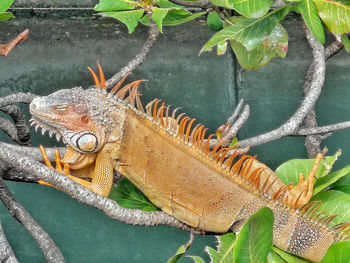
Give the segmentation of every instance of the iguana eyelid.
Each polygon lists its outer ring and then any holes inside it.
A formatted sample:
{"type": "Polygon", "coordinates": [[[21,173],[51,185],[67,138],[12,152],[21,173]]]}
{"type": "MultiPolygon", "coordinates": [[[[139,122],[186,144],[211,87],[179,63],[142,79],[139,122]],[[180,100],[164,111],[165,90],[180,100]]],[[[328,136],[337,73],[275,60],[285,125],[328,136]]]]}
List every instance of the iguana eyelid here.
{"type": "Polygon", "coordinates": [[[68,106],[69,105],[59,105],[52,108],[56,109],[54,110],[60,111],[61,111],[61,112],[66,110],[68,106]]]}

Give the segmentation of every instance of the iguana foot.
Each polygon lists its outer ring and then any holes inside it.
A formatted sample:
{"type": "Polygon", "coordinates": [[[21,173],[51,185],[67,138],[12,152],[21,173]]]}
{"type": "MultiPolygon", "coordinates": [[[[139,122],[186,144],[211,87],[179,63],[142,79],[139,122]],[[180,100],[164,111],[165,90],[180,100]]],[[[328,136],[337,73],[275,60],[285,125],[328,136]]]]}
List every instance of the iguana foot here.
{"type": "MultiPolygon", "coordinates": [[[[53,167],[49,159],[43,146],[40,145],[40,150],[43,156],[44,162],[49,168],[54,169],[59,172],[64,174],[74,181],[78,183],[87,188],[93,192],[100,195],[108,196],[113,179],[113,167],[109,167],[111,163],[102,159],[100,166],[102,167],[98,170],[107,171],[107,179],[102,178],[102,182],[97,176],[92,176],[92,182],[79,178],[70,174],[70,169],[69,164],[63,163],[63,169],[62,166],[62,161],[60,157],[59,151],[55,148],[55,158],[56,168],[53,167]],[[105,185],[107,181],[111,181],[109,185],[105,185]]],[[[40,184],[49,186],[56,187],[42,180],[36,181],[40,184]]]]}
{"type": "MultiPolygon", "coordinates": [[[[70,177],[71,176],[69,173],[69,166],[68,164],[64,164],[63,169],[62,167],[60,155],[58,150],[56,148],[55,151],[55,159],[56,169],[53,167],[49,159],[43,146],[41,144],[39,147],[44,160],[44,162],[49,168],[54,169],[59,172],[64,174],[70,177]]],[[[36,181],[40,184],[54,187],[54,186],[42,180],[41,180],[36,181]]]]}
{"type": "Polygon", "coordinates": [[[313,193],[314,183],[316,179],[316,173],[320,164],[320,163],[324,156],[322,153],[319,153],[315,159],[315,161],[312,169],[306,179],[305,179],[303,174],[299,174],[299,181],[297,185],[295,186],[289,185],[288,188],[288,192],[290,193],[289,197],[293,195],[293,198],[288,200],[288,206],[292,207],[296,209],[301,207],[309,203],[313,193]]]}

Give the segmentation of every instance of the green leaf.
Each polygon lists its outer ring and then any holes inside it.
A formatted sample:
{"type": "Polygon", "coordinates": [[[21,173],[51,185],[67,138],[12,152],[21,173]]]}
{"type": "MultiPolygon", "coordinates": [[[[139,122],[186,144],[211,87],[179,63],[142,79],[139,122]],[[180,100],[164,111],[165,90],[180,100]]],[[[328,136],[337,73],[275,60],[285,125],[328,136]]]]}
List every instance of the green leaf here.
{"type": "Polygon", "coordinates": [[[216,250],[212,248],[207,246],[205,250],[209,254],[212,263],[216,263],[220,262],[225,263],[229,263],[233,262],[233,251],[235,244],[235,236],[233,233],[229,233],[221,236],[216,236],[218,242],[217,251],[216,250]]]}
{"type": "Polygon", "coordinates": [[[203,46],[200,52],[201,53],[205,51],[210,51],[212,47],[223,41],[228,40],[235,40],[239,42],[244,45],[247,50],[251,50],[259,46],[264,39],[271,34],[272,31],[278,22],[289,12],[290,8],[289,6],[285,6],[267,14],[267,15],[259,19],[255,19],[245,18],[230,26],[229,26],[218,32],[203,46]]]}
{"type": "Polygon", "coordinates": [[[332,188],[335,187],[347,185],[350,185],[350,175],[346,175],[348,176],[345,176],[340,179],[335,183],[332,186],[332,188]]]}
{"type": "Polygon", "coordinates": [[[332,184],[331,189],[334,190],[341,191],[345,193],[350,194],[350,174],[347,175],[339,179],[336,183],[332,184]]]}
{"type": "Polygon", "coordinates": [[[120,181],[117,185],[118,186],[113,186],[110,193],[109,198],[114,200],[118,202],[122,207],[134,209],[140,209],[144,211],[155,211],[159,210],[158,208],[154,206],[142,192],[138,189],[128,180],[124,178],[124,179],[120,181]]]}
{"type": "Polygon", "coordinates": [[[341,35],[341,40],[344,46],[345,50],[349,53],[350,53],[350,41],[347,35],[346,34],[342,34],[344,35],[341,35]]]}
{"type": "Polygon", "coordinates": [[[236,243],[233,254],[234,262],[247,263],[265,262],[268,254],[272,248],[272,234],[274,217],[271,209],[265,207],[260,210],[251,216],[249,218],[247,222],[241,230],[237,238],[236,243]]]}
{"type": "Polygon", "coordinates": [[[9,19],[10,18],[14,17],[12,13],[10,12],[0,12],[0,21],[5,21],[9,19]]]}
{"type": "Polygon", "coordinates": [[[258,46],[249,52],[244,46],[237,41],[233,40],[230,41],[233,50],[241,66],[246,69],[257,69],[262,67],[266,65],[272,59],[278,57],[284,58],[286,56],[288,48],[288,35],[286,30],[279,24],[277,24],[269,36],[258,46]]]}
{"type": "Polygon", "coordinates": [[[314,190],[313,195],[315,195],[325,188],[329,186],[337,181],[341,178],[345,176],[350,175],[350,165],[348,165],[342,169],[331,173],[323,177],[317,179],[314,186],[314,190]]]}
{"type": "Polygon", "coordinates": [[[206,12],[192,13],[184,9],[176,9],[169,11],[166,17],[164,18],[163,25],[168,26],[173,26],[185,23],[193,20],[202,15],[206,14],[206,12]]]}
{"type": "Polygon", "coordinates": [[[339,191],[330,190],[332,191],[322,191],[311,199],[311,201],[322,201],[321,207],[317,210],[320,211],[327,211],[327,214],[332,215],[338,215],[338,216],[334,218],[332,222],[336,224],[337,223],[349,222],[350,220],[350,195],[347,194],[339,191]]]}
{"type": "MultiPolygon", "coordinates": [[[[308,175],[312,169],[315,159],[292,159],[282,164],[277,168],[275,172],[278,177],[283,181],[283,183],[287,185],[291,183],[297,183],[299,180],[299,174],[301,173],[305,175],[308,175]]],[[[326,166],[322,160],[316,173],[316,178],[320,178],[327,175],[340,154],[340,150],[334,155],[325,157],[326,161],[326,166]]]]}
{"type": "Polygon", "coordinates": [[[214,5],[221,6],[228,8],[233,9],[243,16],[250,18],[259,18],[263,16],[267,13],[270,8],[272,4],[270,0],[216,0],[210,0],[214,5]]]}
{"type": "Polygon", "coordinates": [[[229,146],[230,147],[237,146],[235,145],[239,142],[238,141],[237,137],[234,137],[231,142],[229,146]]]}
{"type": "Polygon", "coordinates": [[[111,11],[130,10],[135,9],[135,6],[128,3],[130,1],[120,0],[100,0],[99,2],[94,8],[95,11],[102,11],[107,12],[111,11]]]}
{"type": "Polygon", "coordinates": [[[176,4],[173,3],[168,0],[157,0],[156,2],[159,7],[162,8],[183,8],[183,6],[176,4]]]}
{"type": "Polygon", "coordinates": [[[350,248],[350,241],[341,241],[331,245],[323,259],[322,259],[320,263],[327,263],[342,262],[346,263],[350,262],[350,252],[349,254],[350,248]]]}
{"type": "Polygon", "coordinates": [[[170,9],[168,8],[152,8],[153,13],[152,16],[153,19],[158,26],[160,32],[162,33],[162,26],[163,20],[167,14],[170,9]]]}
{"type": "Polygon", "coordinates": [[[267,262],[270,263],[286,263],[286,261],[281,258],[277,253],[272,250],[271,250],[268,255],[267,258],[267,262]]]}
{"type": "Polygon", "coordinates": [[[0,3],[0,13],[4,13],[12,4],[14,0],[1,0],[0,3]]]}
{"type": "Polygon", "coordinates": [[[299,9],[306,24],[310,30],[311,32],[316,38],[319,42],[323,44],[325,41],[325,35],[322,23],[318,15],[317,9],[313,1],[314,0],[304,0],[299,3],[299,9]]]}
{"type": "Polygon", "coordinates": [[[347,194],[350,194],[350,185],[341,185],[343,186],[338,186],[333,188],[332,186],[332,190],[335,190],[343,192],[347,194]]]}
{"type": "MultiPolygon", "coordinates": [[[[184,9],[170,9],[167,14],[163,20],[163,26],[173,26],[185,23],[195,19],[200,16],[206,13],[206,12],[195,13],[193,14],[190,12],[184,9]]],[[[143,24],[144,25],[149,25],[149,20],[148,16],[144,16],[139,22],[143,24]]]]}
{"type": "Polygon", "coordinates": [[[190,239],[185,245],[181,245],[177,251],[175,255],[168,259],[167,263],[177,263],[183,256],[188,250],[191,246],[193,241],[193,238],[192,233],[190,239]]]}
{"type": "Polygon", "coordinates": [[[207,23],[209,28],[214,31],[218,31],[222,29],[223,27],[223,22],[216,11],[212,12],[210,12],[207,17],[207,23]]]}
{"type": "Polygon", "coordinates": [[[313,0],[317,8],[319,15],[330,31],[336,34],[340,35],[346,33],[350,33],[350,6],[344,4],[338,1],[330,0],[313,0]]]}
{"type": "Polygon", "coordinates": [[[138,24],[138,22],[142,17],[144,13],[144,11],[142,10],[133,10],[135,11],[131,11],[111,12],[104,12],[100,13],[100,15],[108,17],[112,17],[117,19],[122,22],[128,27],[129,33],[129,34],[133,33],[138,24]]]}
{"type": "Polygon", "coordinates": [[[227,47],[227,43],[228,42],[224,41],[223,42],[218,44],[217,47],[217,54],[219,55],[223,55],[226,51],[227,47]]]}
{"type": "Polygon", "coordinates": [[[243,17],[244,16],[230,16],[232,17],[227,17],[225,18],[225,22],[228,22],[224,24],[224,27],[226,27],[233,24],[237,23],[247,18],[243,17]]]}
{"type": "Polygon", "coordinates": [[[201,257],[197,256],[186,256],[194,260],[195,263],[206,263],[201,257]]]}
{"type": "Polygon", "coordinates": [[[292,263],[311,263],[311,261],[304,259],[288,253],[276,247],[273,247],[273,251],[275,252],[283,259],[287,262],[292,263]]]}

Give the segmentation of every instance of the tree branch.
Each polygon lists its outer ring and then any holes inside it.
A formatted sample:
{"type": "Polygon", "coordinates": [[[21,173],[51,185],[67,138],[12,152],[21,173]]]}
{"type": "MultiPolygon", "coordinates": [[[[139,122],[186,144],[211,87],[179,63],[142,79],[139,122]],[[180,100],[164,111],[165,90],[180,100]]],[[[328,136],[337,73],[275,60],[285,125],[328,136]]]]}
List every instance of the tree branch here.
{"type": "Polygon", "coordinates": [[[229,118],[227,121],[227,122],[231,123],[235,122],[239,114],[240,113],[244,103],[244,99],[243,98],[241,99],[240,100],[233,113],[229,118]]]}
{"type": "MultiPolygon", "coordinates": [[[[235,109],[233,113],[228,119],[225,125],[221,125],[217,130],[217,132],[220,131],[223,140],[225,140],[229,141],[236,137],[237,133],[247,120],[249,116],[250,112],[250,108],[249,105],[245,105],[243,111],[241,112],[244,103],[244,99],[241,99],[235,109]]],[[[211,139],[210,142],[210,149],[213,149],[221,139],[217,139],[211,139]]],[[[231,142],[227,142],[222,144],[222,147],[227,147],[230,143],[231,142]]],[[[226,156],[230,156],[233,152],[234,151],[230,151],[226,156]]],[[[244,148],[248,151],[249,147],[244,148]]]]}
{"type": "Polygon", "coordinates": [[[12,167],[9,167],[1,161],[0,163],[1,163],[0,167],[2,166],[6,166],[6,169],[4,169],[0,168],[0,171],[3,170],[3,173],[2,178],[7,181],[23,182],[28,183],[37,183],[37,179],[36,177],[32,175],[18,170],[12,167]]]}
{"type": "Polygon", "coordinates": [[[28,125],[24,115],[21,110],[17,105],[9,105],[1,107],[0,106],[0,110],[9,115],[10,115],[13,120],[15,124],[15,125],[12,124],[6,127],[10,127],[13,126],[15,130],[14,132],[10,133],[10,137],[14,136],[16,142],[22,145],[30,146],[31,145],[30,134],[30,130],[29,125],[28,125]]]}
{"type": "Polygon", "coordinates": [[[341,51],[343,47],[344,47],[342,43],[336,40],[325,49],[325,59],[327,60],[331,57],[336,54],[340,51],[341,51]]]}
{"type": "MultiPolygon", "coordinates": [[[[16,181],[20,182],[35,183],[37,182],[37,177],[25,172],[17,170],[17,169],[12,167],[4,162],[0,161],[0,175],[1,173],[4,180],[16,181]]],[[[31,147],[21,146],[3,143],[5,145],[14,151],[22,155],[28,156],[30,158],[36,161],[43,162],[42,155],[38,147],[31,147]]],[[[55,157],[54,150],[57,149],[62,157],[66,151],[66,147],[56,147],[54,148],[45,148],[48,157],[50,161],[54,161],[55,157]]]]}
{"type": "MultiPolygon", "coordinates": [[[[309,158],[315,158],[320,151],[321,153],[321,142],[329,136],[330,134],[323,135],[317,134],[306,135],[305,144],[307,152],[309,158]]],[[[305,117],[304,122],[306,129],[314,129],[318,127],[315,106],[313,106],[305,117]]],[[[315,66],[313,62],[309,68],[307,73],[303,87],[303,96],[305,97],[309,91],[312,83],[312,77],[315,66]]],[[[335,41],[325,49],[325,55],[324,59],[326,60],[338,52],[342,49],[343,45],[337,41],[335,41]]],[[[306,26],[304,23],[304,28],[305,34],[311,34],[306,30],[306,26]]]]}
{"type": "Polygon", "coordinates": [[[107,89],[110,89],[114,87],[127,73],[131,72],[138,66],[143,63],[143,62],[146,58],[154,44],[159,34],[159,30],[157,25],[156,24],[153,20],[150,14],[149,15],[150,22],[149,29],[149,34],[147,39],[143,46],[137,55],[125,66],[122,69],[109,79],[106,82],[107,89]]]}
{"type": "Polygon", "coordinates": [[[9,243],[8,242],[3,230],[1,223],[0,225],[0,262],[9,263],[19,263],[9,243]]]}
{"type": "Polygon", "coordinates": [[[14,142],[19,143],[20,143],[20,140],[17,134],[17,129],[15,125],[9,120],[4,118],[0,118],[0,130],[1,130],[13,140],[14,142]]]}
{"type": "Polygon", "coordinates": [[[350,121],[345,121],[347,122],[343,122],[325,126],[319,127],[314,127],[310,128],[302,127],[299,129],[298,130],[295,135],[298,136],[305,136],[317,134],[323,134],[348,128],[350,128],[350,121]]]}
{"type": "Polygon", "coordinates": [[[319,96],[324,82],[325,76],[325,70],[324,49],[322,45],[315,39],[307,28],[307,39],[312,49],[313,56],[314,60],[314,68],[312,76],[312,82],[310,85],[310,89],[298,108],[291,118],[280,127],[267,133],[243,140],[239,142],[239,147],[256,146],[262,144],[281,138],[285,136],[293,135],[297,132],[298,128],[304,119],[306,115],[315,104],[319,96]]]}
{"type": "Polygon", "coordinates": [[[2,107],[13,104],[20,103],[24,103],[29,104],[37,95],[30,93],[17,93],[13,94],[3,97],[0,98],[0,107],[2,107]]]}
{"type": "Polygon", "coordinates": [[[0,199],[8,209],[13,217],[20,223],[22,224],[38,243],[46,258],[50,262],[54,263],[65,262],[65,261],[60,251],[48,234],[44,231],[41,227],[30,215],[25,209],[15,198],[4,183],[3,179],[0,176],[0,199]]]}
{"type": "MultiPolygon", "coordinates": [[[[311,158],[316,158],[317,154],[322,151],[321,150],[320,146],[322,139],[322,137],[317,134],[314,134],[306,136],[305,140],[305,144],[307,152],[308,157],[311,158]]],[[[305,98],[310,91],[311,86],[313,79],[313,72],[315,68],[315,60],[309,67],[309,68],[306,75],[304,84],[302,89],[303,93],[303,97],[305,98]]],[[[304,119],[305,128],[314,128],[318,127],[317,120],[317,118],[315,110],[315,105],[313,105],[309,112],[306,115],[304,119]]],[[[304,22],[303,26],[305,34],[311,34],[307,29],[307,27],[304,22]]]]}
{"type": "Polygon", "coordinates": [[[150,212],[145,212],[138,210],[123,208],[113,200],[96,194],[83,186],[75,182],[68,177],[44,165],[16,152],[5,144],[0,142],[0,160],[20,170],[35,176],[39,179],[43,180],[53,185],[73,198],[78,200],[80,202],[92,206],[101,210],[110,217],[119,221],[130,224],[148,226],[164,224],[163,225],[173,226],[188,231],[199,232],[174,218],[160,211],[150,212]]]}
{"type": "MultiPolygon", "coordinates": [[[[13,151],[17,152],[19,154],[24,155],[36,161],[43,162],[42,154],[41,153],[39,147],[33,147],[21,146],[10,144],[6,144],[8,143],[1,142],[1,144],[2,144],[9,148],[13,151]]],[[[45,147],[45,150],[50,161],[54,161],[55,159],[55,155],[54,150],[57,149],[62,157],[65,154],[67,147],[45,147]]]]}
{"type": "Polygon", "coordinates": [[[249,105],[245,105],[245,106],[240,116],[239,117],[231,127],[229,131],[224,137],[223,139],[226,140],[231,140],[235,137],[242,126],[244,125],[248,118],[250,113],[250,109],[249,105]]]}

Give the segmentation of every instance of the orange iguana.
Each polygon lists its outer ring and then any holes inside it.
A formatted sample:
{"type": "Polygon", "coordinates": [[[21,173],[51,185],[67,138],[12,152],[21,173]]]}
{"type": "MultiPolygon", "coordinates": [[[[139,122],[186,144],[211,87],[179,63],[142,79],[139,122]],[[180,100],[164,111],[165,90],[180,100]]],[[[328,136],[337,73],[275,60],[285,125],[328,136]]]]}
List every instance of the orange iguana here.
{"type": "Polygon", "coordinates": [[[348,238],[348,223],[327,227],[335,216],[322,216],[324,213],[317,213],[320,204],[315,202],[308,203],[312,195],[316,171],[322,157],[321,153],[316,159],[314,167],[306,179],[301,175],[299,183],[295,186],[285,186],[279,178],[268,167],[249,156],[237,157],[238,151],[232,148],[220,147],[226,142],[222,140],[210,151],[209,142],[213,135],[206,138],[206,128],[200,124],[194,125],[194,120],[181,114],[176,116],[176,109],[171,114],[169,107],[157,100],[150,102],[144,110],[137,90],[140,80],[120,88],[122,81],[107,93],[102,71],[99,65],[100,81],[92,70],[96,86],[85,90],[81,88],[63,89],[48,96],[35,98],[30,105],[30,111],[33,116],[33,123],[42,128],[44,133],[47,129],[50,135],[55,134],[57,139],[61,137],[69,145],[63,160],[56,160],[58,169],[92,191],[103,196],[108,196],[113,183],[113,171],[117,171],[133,182],[152,202],[166,213],[195,228],[217,233],[224,233],[230,230],[238,232],[250,215],[264,207],[269,207],[274,213],[273,241],[276,246],[291,253],[316,262],[321,260],[332,243],[348,238]],[[70,175],[68,166],[75,176],[91,178],[92,182],[70,175]],[[60,161],[65,168],[61,168],[60,161]]]}

